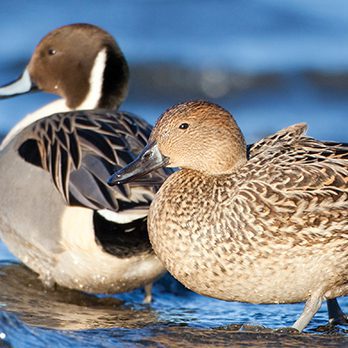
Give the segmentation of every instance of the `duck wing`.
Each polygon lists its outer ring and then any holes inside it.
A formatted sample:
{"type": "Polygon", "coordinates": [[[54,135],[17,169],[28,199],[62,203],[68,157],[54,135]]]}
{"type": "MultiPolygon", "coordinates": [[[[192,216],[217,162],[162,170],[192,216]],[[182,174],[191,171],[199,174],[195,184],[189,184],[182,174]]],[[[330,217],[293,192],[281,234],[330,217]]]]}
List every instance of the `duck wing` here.
{"type": "Polygon", "coordinates": [[[306,133],[307,129],[307,125],[304,123],[300,123],[283,129],[275,133],[263,138],[257,142],[253,144],[248,145],[248,155],[250,159],[255,156],[271,149],[278,148],[285,145],[289,145],[295,142],[302,136],[306,133]]]}
{"type": "Polygon", "coordinates": [[[29,135],[19,147],[18,152],[23,159],[37,166],[50,173],[53,182],[67,204],[95,209],[105,209],[116,211],[138,208],[140,209],[148,207],[159,185],[165,180],[168,172],[162,170],[149,175],[140,182],[130,184],[120,185],[111,189],[106,183],[109,176],[115,171],[133,160],[146,144],[151,131],[151,126],[144,121],[128,113],[120,112],[108,112],[104,110],[90,110],[55,114],[37,121],[31,125],[29,135]]]}
{"type": "Polygon", "coordinates": [[[267,231],[280,243],[288,243],[290,236],[286,232],[296,232],[303,231],[304,244],[310,241],[315,242],[320,236],[324,238],[334,238],[348,234],[346,223],[348,216],[348,145],[343,143],[329,142],[321,142],[305,135],[306,127],[303,123],[282,130],[250,146],[250,156],[248,162],[231,177],[235,188],[229,202],[233,208],[232,212],[239,215],[238,211],[243,211],[243,220],[235,218],[241,224],[238,228],[254,230],[256,225],[260,231],[267,231]]]}
{"type": "Polygon", "coordinates": [[[253,174],[257,169],[258,178],[281,189],[309,191],[327,188],[334,189],[348,189],[348,144],[333,142],[322,142],[307,136],[305,134],[307,128],[305,124],[296,124],[296,125],[286,128],[250,146],[249,153],[250,164],[254,169],[253,174]]]}

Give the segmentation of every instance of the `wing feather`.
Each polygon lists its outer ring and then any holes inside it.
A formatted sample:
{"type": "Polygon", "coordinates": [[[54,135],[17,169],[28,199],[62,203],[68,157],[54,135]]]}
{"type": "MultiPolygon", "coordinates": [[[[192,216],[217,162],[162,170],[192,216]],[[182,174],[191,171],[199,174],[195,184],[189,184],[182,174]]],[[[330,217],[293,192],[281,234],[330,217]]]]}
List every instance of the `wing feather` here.
{"type": "Polygon", "coordinates": [[[109,209],[113,211],[118,211],[124,209],[148,207],[158,187],[159,183],[164,181],[170,172],[161,170],[156,173],[148,175],[142,182],[129,184],[111,188],[106,184],[107,179],[115,169],[123,166],[134,159],[145,145],[151,131],[151,125],[129,113],[106,112],[102,111],[79,111],[55,114],[35,122],[31,127],[31,137],[21,144],[19,154],[27,161],[40,166],[50,173],[53,182],[57,189],[68,204],[96,209],[109,209]],[[38,147],[34,155],[29,153],[30,149],[38,147]]]}

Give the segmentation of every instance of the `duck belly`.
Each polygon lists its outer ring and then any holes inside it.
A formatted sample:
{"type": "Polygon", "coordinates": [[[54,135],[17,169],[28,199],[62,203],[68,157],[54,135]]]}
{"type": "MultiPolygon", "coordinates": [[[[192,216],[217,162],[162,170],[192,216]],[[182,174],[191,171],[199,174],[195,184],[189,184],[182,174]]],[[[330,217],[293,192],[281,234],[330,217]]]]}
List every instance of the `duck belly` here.
{"type": "MultiPolygon", "coordinates": [[[[153,204],[150,210],[150,227],[149,234],[153,249],[170,273],[191,290],[204,295],[224,300],[257,303],[290,303],[306,301],[313,292],[320,292],[324,297],[331,298],[348,294],[348,270],[347,266],[348,254],[348,241],[342,238],[312,245],[292,245],[276,243],[272,240],[255,240],[247,242],[243,240],[233,240],[231,234],[221,233],[216,229],[203,228],[192,225],[191,220],[187,219],[185,225],[173,214],[167,214],[165,209],[152,210],[153,204]],[[157,213],[163,211],[163,216],[157,213]]],[[[156,209],[158,204],[155,199],[156,209]]]]}
{"type": "Polygon", "coordinates": [[[237,301],[255,303],[292,303],[305,301],[310,297],[311,293],[319,291],[324,295],[329,289],[339,289],[342,283],[337,274],[333,269],[329,269],[319,258],[310,260],[306,259],[292,259],[297,265],[282,264],[282,258],[275,260],[270,260],[265,262],[259,260],[254,264],[244,266],[236,264],[232,267],[220,267],[215,264],[211,264],[208,268],[203,268],[198,272],[192,272],[192,276],[180,275],[185,283],[193,290],[205,295],[229,301],[237,301]]]}
{"type": "Polygon", "coordinates": [[[348,275],[342,264],[335,267],[329,264],[329,256],[325,255],[310,259],[306,258],[286,258],[274,258],[266,260],[257,260],[251,263],[240,260],[236,262],[222,262],[218,258],[201,255],[196,257],[194,252],[187,251],[179,257],[177,249],[173,249],[171,254],[176,257],[169,257],[167,253],[163,255],[154,245],[154,250],[162,260],[170,273],[191,290],[204,295],[228,301],[236,301],[254,303],[292,303],[306,301],[313,292],[321,292],[324,297],[331,298],[347,295],[348,291],[348,275]]]}

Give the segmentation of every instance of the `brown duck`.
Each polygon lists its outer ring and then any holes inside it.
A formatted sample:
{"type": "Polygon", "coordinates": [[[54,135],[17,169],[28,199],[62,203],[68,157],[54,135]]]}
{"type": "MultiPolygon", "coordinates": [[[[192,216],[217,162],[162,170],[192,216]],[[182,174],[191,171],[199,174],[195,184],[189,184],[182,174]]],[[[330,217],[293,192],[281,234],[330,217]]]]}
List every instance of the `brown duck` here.
{"type": "Polygon", "coordinates": [[[152,132],[147,146],[136,160],[109,178],[109,184],[123,183],[162,166],[182,168],[169,177],[156,195],[151,205],[148,224],[150,240],[156,253],[170,272],[187,287],[201,294],[223,300],[256,303],[283,303],[306,302],[304,310],[293,326],[300,331],[304,329],[318,310],[323,300],[328,300],[329,315],[332,321],[343,322],[347,319],[335,299],[348,293],[348,145],[318,141],[305,135],[306,124],[298,124],[282,130],[247,148],[243,135],[230,113],[217,105],[202,101],[181,103],[169,109],[162,115],[152,132]]]}

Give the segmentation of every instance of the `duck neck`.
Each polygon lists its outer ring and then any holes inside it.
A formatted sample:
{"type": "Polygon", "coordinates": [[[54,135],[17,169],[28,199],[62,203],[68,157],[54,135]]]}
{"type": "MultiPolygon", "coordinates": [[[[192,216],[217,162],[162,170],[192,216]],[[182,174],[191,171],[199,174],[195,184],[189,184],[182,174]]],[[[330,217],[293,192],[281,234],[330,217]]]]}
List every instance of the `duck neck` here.
{"type": "Polygon", "coordinates": [[[117,109],[125,98],[128,90],[128,84],[129,72],[127,63],[122,53],[110,47],[106,46],[97,54],[91,72],[89,80],[89,89],[87,94],[82,103],[74,108],[82,110],[96,109],[100,108],[105,109],[117,109]]]}
{"type": "Polygon", "coordinates": [[[233,174],[234,173],[247,162],[246,146],[244,142],[244,138],[240,137],[233,140],[233,146],[228,146],[228,142],[222,145],[220,144],[217,148],[212,147],[213,151],[207,151],[205,148],[200,155],[195,157],[195,160],[189,159],[189,164],[178,166],[183,168],[184,167],[199,171],[203,174],[209,176],[217,176],[233,174]]]}

